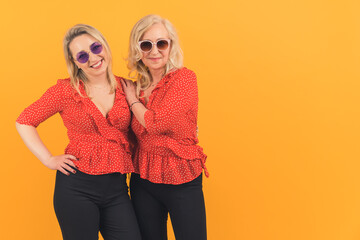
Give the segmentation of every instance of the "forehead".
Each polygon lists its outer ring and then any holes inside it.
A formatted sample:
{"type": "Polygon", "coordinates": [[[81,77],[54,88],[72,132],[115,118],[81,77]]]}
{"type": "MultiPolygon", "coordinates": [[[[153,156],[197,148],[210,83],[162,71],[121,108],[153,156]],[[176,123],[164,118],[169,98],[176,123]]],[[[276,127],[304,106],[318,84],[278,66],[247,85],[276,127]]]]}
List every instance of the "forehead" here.
{"type": "Polygon", "coordinates": [[[97,39],[88,34],[83,34],[79,36],[78,36],[71,41],[69,45],[69,48],[72,53],[76,53],[83,50],[86,51],[88,51],[90,47],[91,44],[98,41],[97,39]]]}
{"type": "Polygon", "coordinates": [[[168,32],[165,27],[162,23],[157,23],[153,25],[144,33],[144,34],[141,39],[142,40],[150,40],[154,41],[161,38],[168,38],[169,36],[168,32]]]}

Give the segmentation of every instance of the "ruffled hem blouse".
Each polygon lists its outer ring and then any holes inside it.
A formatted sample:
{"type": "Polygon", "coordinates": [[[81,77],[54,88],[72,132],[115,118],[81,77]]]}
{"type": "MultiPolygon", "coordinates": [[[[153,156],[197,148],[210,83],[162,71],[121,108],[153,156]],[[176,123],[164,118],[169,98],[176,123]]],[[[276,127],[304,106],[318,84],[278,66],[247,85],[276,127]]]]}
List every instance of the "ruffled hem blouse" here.
{"type": "Polygon", "coordinates": [[[196,131],[197,125],[198,101],[197,79],[195,73],[186,68],[181,68],[166,75],[157,85],[150,95],[148,103],[146,105],[143,98],[139,99],[148,109],[145,113],[145,128],[134,117],[132,121],[132,128],[137,137],[138,142],[133,159],[134,168],[136,173],[140,174],[141,178],[146,179],[154,183],[172,184],[176,185],[191,181],[200,175],[204,169],[205,176],[209,176],[205,163],[207,156],[203,153],[203,149],[198,145],[198,140],[196,131]]]}
{"type": "Polygon", "coordinates": [[[25,109],[16,120],[18,123],[36,127],[48,118],[59,112],[62,118],[64,124],[67,129],[67,133],[70,141],[65,150],[65,154],[70,154],[75,156],[79,160],[73,162],[80,171],[93,175],[98,175],[116,172],[125,173],[134,172],[131,156],[132,148],[129,141],[129,127],[131,119],[131,115],[120,82],[121,78],[117,77],[118,85],[115,92],[115,99],[113,107],[105,117],[91,100],[86,95],[83,84],[80,80],[79,88],[82,96],[71,86],[70,79],[64,79],[58,80],[57,84],[51,87],[44,93],[42,97],[25,109]]]}

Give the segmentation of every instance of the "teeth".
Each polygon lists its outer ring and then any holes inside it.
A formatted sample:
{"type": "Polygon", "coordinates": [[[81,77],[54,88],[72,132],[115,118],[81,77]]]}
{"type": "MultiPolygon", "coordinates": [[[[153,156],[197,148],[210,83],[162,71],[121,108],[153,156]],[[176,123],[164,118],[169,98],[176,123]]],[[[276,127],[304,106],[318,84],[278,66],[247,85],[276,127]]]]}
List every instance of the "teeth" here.
{"type": "Polygon", "coordinates": [[[100,66],[100,65],[102,61],[103,60],[100,61],[96,64],[91,67],[95,67],[95,68],[99,66],[100,66]]]}

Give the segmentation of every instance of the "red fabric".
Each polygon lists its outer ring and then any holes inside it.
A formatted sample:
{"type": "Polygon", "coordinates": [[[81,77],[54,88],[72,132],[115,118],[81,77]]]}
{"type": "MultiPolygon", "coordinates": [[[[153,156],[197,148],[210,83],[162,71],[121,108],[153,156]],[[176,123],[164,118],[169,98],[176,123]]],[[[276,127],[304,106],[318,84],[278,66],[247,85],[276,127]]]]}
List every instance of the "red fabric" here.
{"type": "MultiPolygon", "coordinates": [[[[40,99],[33,103],[22,112],[16,121],[21,124],[30,125],[36,127],[42,122],[56,113],[59,112],[68,131],[69,143],[65,150],[66,154],[74,155],[79,160],[74,162],[80,171],[90,174],[95,175],[105,174],[114,172],[127,173],[134,171],[131,159],[131,152],[128,136],[131,114],[120,83],[121,78],[117,77],[118,85],[115,94],[115,101],[113,106],[106,118],[102,114],[96,106],[89,98],[80,96],[76,90],[71,87],[69,79],[58,80],[57,84],[49,88],[40,99]]],[[[81,81],[80,90],[83,96],[87,96],[81,81]]]]}
{"type": "MultiPolygon", "coordinates": [[[[148,109],[145,113],[145,129],[134,117],[132,121],[132,128],[136,135],[138,140],[138,144],[133,161],[135,170],[141,177],[155,183],[174,184],[180,184],[191,181],[201,174],[204,167],[206,177],[208,174],[205,165],[206,156],[201,147],[197,145],[198,141],[196,134],[198,106],[198,98],[197,81],[195,73],[188,69],[182,68],[168,74],[160,81],[150,95],[146,108],[148,109]]],[[[144,99],[140,97],[140,101],[145,105],[144,99]]]]}

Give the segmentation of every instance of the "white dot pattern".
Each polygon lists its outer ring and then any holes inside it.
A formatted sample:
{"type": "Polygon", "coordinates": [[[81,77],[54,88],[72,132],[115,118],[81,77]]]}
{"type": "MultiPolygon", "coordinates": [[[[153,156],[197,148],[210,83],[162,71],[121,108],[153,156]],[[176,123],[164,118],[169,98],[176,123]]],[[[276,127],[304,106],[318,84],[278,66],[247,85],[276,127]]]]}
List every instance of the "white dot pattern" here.
{"type": "MultiPolygon", "coordinates": [[[[105,118],[96,106],[89,98],[80,96],[72,87],[69,79],[58,80],[57,84],[49,88],[40,99],[36,101],[24,110],[20,115],[16,121],[21,124],[30,125],[36,127],[42,122],[53,115],[59,112],[67,129],[68,136],[70,141],[65,150],[66,154],[74,155],[79,160],[74,162],[80,171],[90,174],[95,175],[105,174],[114,172],[129,173],[134,171],[131,158],[131,146],[129,142],[129,127],[131,119],[131,115],[120,82],[121,78],[117,77],[118,85],[115,94],[115,98],[114,105],[105,118]]],[[[82,81],[80,85],[80,90],[83,96],[86,96],[82,81]]]]}
{"type": "MultiPolygon", "coordinates": [[[[138,140],[138,145],[135,152],[133,160],[135,171],[143,178],[155,183],[174,184],[181,184],[192,180],[199,176],[203,168],[207,177],[209,175],[205,165],[207,156],[203,153],[203,149],[198,144],[198,140],[196,134],[198,106],[198,98],[197,81],[195,73],[186,68],[182,68],[166,75],[157,85],[150,95],[146,108],[148,109],[145,113],[145,129],[134,117],[132,121],[132,128],[136,135],[138,140]]],[[[145,104],[143,98],[139,99],[145,104]]]]}

